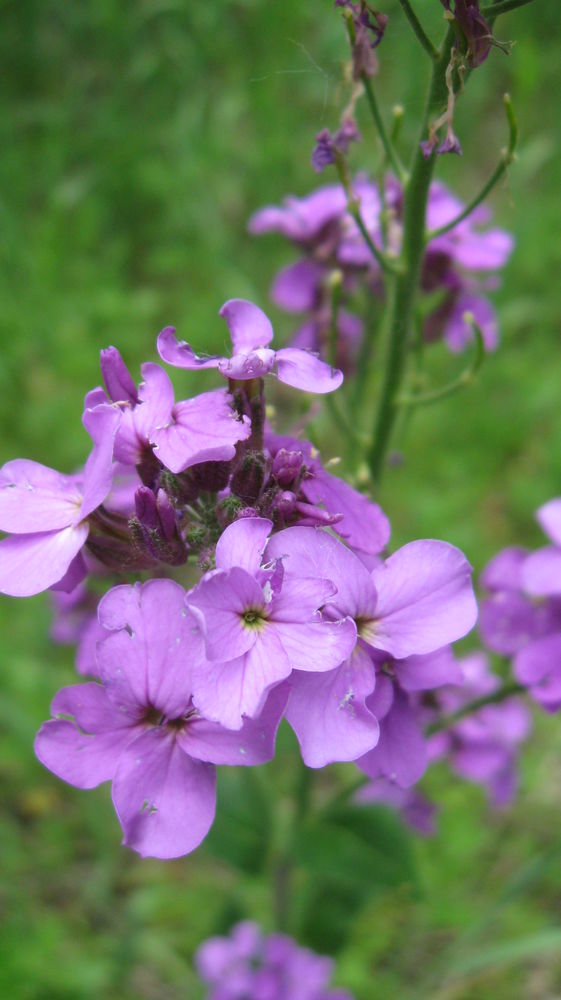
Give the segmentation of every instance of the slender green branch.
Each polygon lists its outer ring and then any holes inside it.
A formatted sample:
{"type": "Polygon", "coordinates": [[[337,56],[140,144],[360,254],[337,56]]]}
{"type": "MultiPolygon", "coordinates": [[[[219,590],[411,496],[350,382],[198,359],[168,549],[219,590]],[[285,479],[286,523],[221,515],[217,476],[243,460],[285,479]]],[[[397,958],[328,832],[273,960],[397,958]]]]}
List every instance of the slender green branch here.
{"type": "Polygon", "coordinates": [[[381,268],[387,273],[395,275],[400,273],[401,269],[398,261],[391,258],[378,249],[374,243],[362,218],[360,210],[360,202],[352,195],[348,198],[347,211],[354,219],[369,250],[381,268]]]}
{"type": "Polygon", "coordinates": [[[427,200],[436,158],[434,154],[426,159],[419,144],[426,132],[428,123],[435,113],[439,113],[447,98],[446,73],[455,39],[453,27],[449,25],[438,62],[434,64],[428,98],[418,141],[415,148],[410,177],[405,189],[402,256],[403,271],[391,284],[389,329],[384,379],[370,448],[367,459],[373,481],[380,481],[398,409],[397,397],[404,372],[407,348],[413,317],[424,251],[424,234],[427,200]]]}
{"type": "Polygon", "coordinates": [[[439,58],[439,52],[430,40],[426,34],[409,1],[410,0],[399,0],[401,7],[420,43],[430,57],[435,61],[439,58]]]}
{"type": "MultiPolygon", "coordinates": [[[[328,347],[328,362],[334,368],[336,367],[337,357],[338,327],[338,317],[342,286],[342,273],[336,270],[332,272],[328,281],[328,287],[330,294],[330,323],[328,347]]],[[[349,441],[354,455],[357,451],[362,442],[356,428],[348,419],[339,403],[339,397],[334,393],[330,393],[324,398],[331,417],[335,426],[344,431],[349,441]]]]}
{"type": "Polygon", "coordinates": [[[497,2],[493,3],[481,9],[481,13],[487,20],[491,17],[495,17],[501,14],[528,4],[534,1],[532,0],[497,0],[497,2]]]}
{"type": "Polygon", "coordinates": [[[525,692],[526,688],[516,682],[509,682],[489,694],[481,696],[465,704],[455,712],[441,718],[437,720],[426,728],[426,735],[431,735],[454,726],[457,722],[487,706],[500,703],[510,697],[525,692]]]}
{"type": "MultiPolygon", "coordinates": [[[[388,161],[398,176],[401,180],[405,180],[405,171],[389,137],[382,118],[370,79],[365,73],[361,73],[360,78],[365,91],[372,116],[388,161]]],[[[349,11],[346,12],[346,22],[351,52],[354,48],[355,42],[355,31],[352,13],[349,11]]]]}
{"type": "Polygon", "coordinates": [[[411,408],[422,405],[427,405],[441,400],[468,386],[473,380],[485,357],[485,349],[482,332],[478,325],[470,318],[475,338],[475,354],[471,363],[456,378],[446,385],[435,390],[409,395],[402,395],[397,398],[397,403],[404,407],[411,408]]]}
{"type": "Polygon", "coordinates": [[[518,129],[510,97],[506,93],[503,98],[509,127],[509,143],[507,148],[503,150],[500,161],[490,178],[475,197],[468,204],[465,209],[452,220],[444,225],[426,234],[426,243],[450,231],[465,219],[481,204],[503,176],[514,159],[518,136],[518,129]]]}

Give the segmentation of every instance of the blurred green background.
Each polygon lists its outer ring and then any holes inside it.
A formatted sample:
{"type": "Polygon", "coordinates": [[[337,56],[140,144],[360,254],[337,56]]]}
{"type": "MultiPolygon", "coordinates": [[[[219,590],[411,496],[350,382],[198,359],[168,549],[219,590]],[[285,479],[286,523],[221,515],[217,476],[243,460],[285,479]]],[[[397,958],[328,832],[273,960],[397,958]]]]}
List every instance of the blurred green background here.
{"type": "MultiPolygon", "coordinates": [[[[290,247],[275,237],[252,239],[245,230],[250,212],[289,193],[304,194],[319,183],[308,164],[315,131],[336,125],[347,95],[343,82],[344,30],[330,0],[215,0],[197,5],[181,0],[110,0],[73,4],[57,0],[1,3],[0,158],[1,297],[0,462],[21,455],[69,472],[84,459],[89,443],[79,423],[84,392],[99,383],[98,352],[104,345],[117,344],[135,375],[142,360],[155,360],[155,335],[167,323],[202,351],[223,345],[225,332],[216,312],[227,297],[249,297],[271,313],[280,342],[290,334],[293,322],[268,304],[268,288],[275,269],[295,258],[290,247]]],[[[388,472],[380,498],[392,521],[394,546],[416,537],[443,537],[463,547],[478,573],[495,550],[510,543],[541,544],[532,511],[561,490],[560,341],[561,198],[559,190],[558,3],[538,0],[496,21],[497,38],[518,40],[509,58],[496,49],[471,78],[454,121],[465,155],[439,164],[441,177],[468,199],[493,169],[506,138],[501,96],[510,91],[522,133],[518,160],[491,200],[497,221],[516,235],[516,249],[496,296],[501,318],[501,345],[470,390],[417,413],[401,445],[406,461],[388,472]]],[[[121,847],[107,787],[87,794],[68,788],[44,771],[33,756],[32,740],[59,685],[73,682],[72,651],[50,644],[48,600],[13,601],[1,601],[2,652],[0,758],[0,995],[31,1000],[174,998],[200,995],[191,970],[192,953],[202,939],[244,913],[269,922],[268,891],[256,873],[241,882],[233,866],[202,851],[174,863],[142,862],[121,847]]],[[[380,854],[379,875],[370,872],[373,896],[341,929],[337,977],[361,999],[405,997],[538,998],[561,995],[561,733],[558,717],[540,718],[523,758],[520,794],[511,810],[490,814],[481,791],[451,778],[443,765],[430,772],[425,786],[441,805],[437,837],[409,845],[418,875],[392,886],[380,854]]],[[[386,115],[396,102],[406,109],[401,148],[406,155],[416,134],[429,67],[394,0],[379,3],[390,16],[375,86],[386,115]]],[[[363,107],[358,109],[365,143],[353,153],[353,167],[377,163],[377,143],[363,107]]],[[[449,379],[464,364],[436,346],[429,361],[436,385],[449,379]]],[[[436,41],[443,29],[439,0],[419,0],[414,4],[436,41]]],[[[329,424],[316,421],[326,458],[345,447],[329,424]]]]}

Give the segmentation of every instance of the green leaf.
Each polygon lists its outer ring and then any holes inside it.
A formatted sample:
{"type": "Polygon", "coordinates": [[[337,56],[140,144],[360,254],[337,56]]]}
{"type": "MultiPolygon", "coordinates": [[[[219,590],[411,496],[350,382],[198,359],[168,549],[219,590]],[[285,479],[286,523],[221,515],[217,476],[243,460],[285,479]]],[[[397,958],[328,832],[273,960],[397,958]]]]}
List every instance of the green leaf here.
{"type": "Polygon", "coordinates": [[[222,768],[218,770],[217,812],[214,824],[205,841],[205,848],[217,857],[246,873],[255,874],[263,870],[265,866],[270,842],[271,816],[269,803],[259,776],[255,774],[255,768],[222,768]]]}

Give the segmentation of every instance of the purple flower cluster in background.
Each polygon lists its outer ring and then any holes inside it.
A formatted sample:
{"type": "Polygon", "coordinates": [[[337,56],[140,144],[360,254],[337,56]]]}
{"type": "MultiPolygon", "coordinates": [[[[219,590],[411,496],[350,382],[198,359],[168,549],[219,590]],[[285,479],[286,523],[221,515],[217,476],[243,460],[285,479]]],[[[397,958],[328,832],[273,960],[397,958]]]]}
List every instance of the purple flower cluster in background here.
{"type": "Polygon", "coordinates": [[[352,995],[345,990],[329,987],[334,965],[333,960],[301,947],[289,936],[277,933],[265,935],[256,923],[245,921],[236,925],[227,937],[212,937],[199,947],[195,957],[196,968],[201,978],[208,986],[207,1000],[352,1000],[352,995]]]}
{"type": "Polygon", "coordinates": [[[528,690],[529,695],[545,710],[556,713],[561,707],[561,498],[554,498],[539,508],[536,515],[540,525],[552,543],[533,552],[519,547],[507,548],[494,557],[482,573],[481,582],[488,595],[482,602],[481,609],[480,632],[487,647],[497,653],[512,659],[512,668],[515,679],[528,690]]]}
{"type": "MultiPolygon", "coordinates": [[[[276,305],[290,313],[305,313],[307,318],[294,335],[293,344],[326,354],[331,322],[331,274],[339,272],[342,280],[342,298],[338,316],[338,362],[344,370],[352,371],[363,334],[362,320],[346,307],[361,294],[367,294],[380,303],[380,314],[385,293],[384,276],[354,220],[347,210],[347,198],[343,186],[330,184],[303,198],[287,197],[282,206],[267,206],[253,215],[249,223],[250,232],[257,235],[278,231],[300,249],[303,257],[277,274],[271,289],[271,297],[276,305]]],[[[444,339],[452,351],[461,351],[473,337],[472,327],[464,315],[471,314],[481,330],[486,350],[492,350],[497,346],[498,334],[495,312],[485,292],[497,286],[497,273],[507,262],[513,246],[512,237],[500,228],[482,228],[491,218],[488,209],[479,206],[469,217],[427,243],[421,278],[421,318],[425,341],[444,339]]],[[[363,221],[374,244],[394,257],[400,252],[402,234],[403,192],[399,181],[390,175],[386,180],[384,192],[364,175],[358,174],[353,183],[353,193],[359,204],[363,221]]],[[[463,204],[441,183],[433,182],[430,191],[426,224],[429,232],[437,230],[454,220],[463,210],[463,204]]]]}

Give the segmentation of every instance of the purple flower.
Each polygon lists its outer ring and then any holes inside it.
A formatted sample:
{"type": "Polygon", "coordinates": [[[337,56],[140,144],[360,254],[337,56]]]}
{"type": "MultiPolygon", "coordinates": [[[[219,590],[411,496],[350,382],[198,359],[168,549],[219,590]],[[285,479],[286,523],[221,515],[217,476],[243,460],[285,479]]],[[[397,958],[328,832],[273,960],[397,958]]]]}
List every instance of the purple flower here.
{"type": "Polygon", "coordinates": [[[101,683],[90,683],[64,688],[55,696],[51,707],[55,720],[45,723],[35,739],[37,758],[57,776],[79,788],[91,788],[111,779],[113,802],[123,830],[123,843],[145,856],[168,858],[184,855],[199,845],[213,822],[215,807],[215,764],[255,765],[272,758],[275,734],[284,706],[283,692],[276,692],[257,719],[246,721],[236,734],[204,719],[193,705],[191,667],[205,658],[197,623],[186,607],[184,589],[171,580],[153,580],[142,585],[114,587],[102,600],[98,611],[101,625],[112,632],[98,644],[97,670],[101,683]]]}
{"type": "Polygon", "coordinates": [[[437,807],[421,793],[413,788],[403,788],[384,778],[376,778],[360,789],[355,798],[357,802],[368,804],[377,803],[388,806],[399,812],[406,823],[422,836],[432,836],[435,832],[435,820],[437,807]]]}
{"type": "Polygon", "coordinates": [[[23,459],[17,459],[7,463],[0,470],[0,529],[11,535],[0,543],[0,592],[13,596],[31,596],[57,584],[60,589],[72,590],[85,575],[86,569],[80,554],[90,531],[89,516],[101,505],[111,489],[113,470],[113,445],[121,414],[112,406],[101,405],[85,409],[82,422],[95,443],[82,473],[71,476],[62,474],[39,463],[23,459]]]}
{"type": "MultiPolygon", "coordinates": [[[[512,800],[516,785],[516,764],[518,745],[527,738],[531,725],[528,711],[520,698],[513,697],[496,704],[491,704],[462,719],[449,729],[429,738],[429,752],[432,759],[446,753],[453,769],[463,778],[486,785],[493,806],[503,806],[512,800]]],[[[483,654],[476,653],[464,658],[460,663],[464,676],[464,684],[460,687],[445,689],[438,693],[437,698],[440,709],[448,714],[458,710],[464,704],[476,698],[490,694],[499,686],[499,679],[489,671],[487,659],[483,654]]]]}
{"type": "Polygon", "coordinates": [[[227,324],[231,335],[234,351],[232,358],[218,356],[198,357],[187,343],[176,341],[174,328],[167,327],[159,333],[157,345],[161,358],[169,364],[191,370],[201,368],[217,368],[222,375],[233,381],[261,378],[275,369],[279,380],[293,387],[316,393],[331,392],[340,386],[344,377],[340,371],[332,369],[313,354],[294,348],[284,348],[276,352],[268,347],[273,335],[271,323],[261,309],[247,300],[233,299],[225,303],[220,312],[227,324]]]}
{"type": "MultiPolygon", "coordinates": [[[[125,465],[133,465],[140,469],[146,478],[157,475],[160,462],[174,474],[207,461],[228,461],[234,457],[237,443],[247,438],[252,431],[247,417],[238,418],[232,407],[232,398],[225,389],[212,390],[184,401],[175,402],[173,386],[167,373],[158,364],[146,363],[141,366],[143,381],[139,387],[136,398],[127,398],[121,403],[122,418],[115,442],[115,458],[125,465]]],[[[128,372],[114,347],[110,358],[119,373],[118,389],[122,382],[128,382],[123,372],[128,372]]],[[[106,378],[107,359],[102,357],[102,369],[106,378]]],[[[94,390],[90,396],[97,401],[101,390],[94,390]]]]}
{"type": "Polygon", "coordinates": [[[210,989],[206,1000],[353,1000],[346,991],[328,989],[333,967],[332,960],[302,948],[288,936],[277,934],[265,936],[256,923],[245,921],[235,925],[228,937],[213,937],[204,942],[198,949],[195,960],[198,973],[210,989]]]}
{"type": "MultiPolygon", "coordinates": [[[[193,672],[193,695],[195,703],[205,716],[236,730],[242,725],[244,716],[253,717],[260,712],[269,690],[290,675],[293,670],[327,672],[345,660],[355,643],[356,629],[351,620],[327,621],[318,612],[335,590],[333,583],[308,569],[299,574],[284,574],[283,539],[287,532],[280,532],[266,545],[273,522],[262,518],[245,518],[232,523],[220,537],[216,549],[216,570],[207,574],[198,586],[188,594],[188,605],[195,611],[204,631],[207,662],[197,664],[193,672]]],[[[313,535],[306,531],[300,541],[313,566],[313,535]]],[[[287,529],[299,532],[304,529],[287,529]]]]}
{"type": "Polygon", "coordinates": [[[326,532],[316,529],[290,528],[272,537],[267,550],[268,555],[282,560],[286,580],[305,572],[332,581],[336,591],[327,601],[323,613],[336,619],[353,618],[359,640],[346,660],[326,674],[301,676],[298,666],[289,679],[290,696],[285,715],[298,736],[303,758],[309,767],[320,767],[337,760],[355,760],[359,758],[368,774],[387,773],[405,785],[417,781],[424,767],[417,771],[424,744],[416,720],[411,718],[406,691],[423,689],[450,682],[456,675],[448,657],[435,653],[440,647],[463,636],[475,623],[477,611],[470,580],[470,568],[461,551],[444,542],[419,540],[403,547],[370,572],[352,552],[326,532]],[[379,763],[378,747],[385,758],[393,753],[394,741],[405,760],[404,768],[379,763]],[[376,664],[390,661],[404,689],[376,670],[376,664]],[[381,731],[380,722],[394,707],[385,725],[386,737],[378,742],[381,731]],[[414,740],[422,749],[411,752],[414,740]]]}

